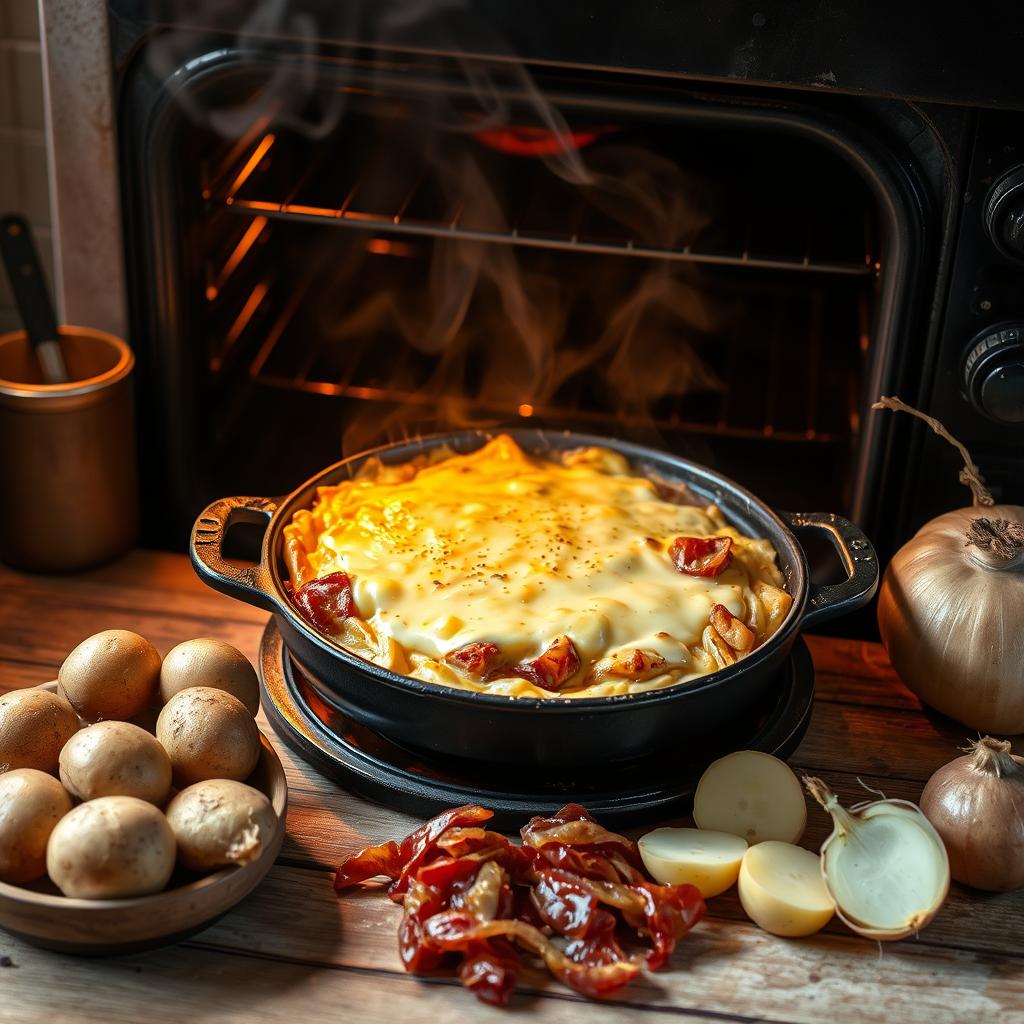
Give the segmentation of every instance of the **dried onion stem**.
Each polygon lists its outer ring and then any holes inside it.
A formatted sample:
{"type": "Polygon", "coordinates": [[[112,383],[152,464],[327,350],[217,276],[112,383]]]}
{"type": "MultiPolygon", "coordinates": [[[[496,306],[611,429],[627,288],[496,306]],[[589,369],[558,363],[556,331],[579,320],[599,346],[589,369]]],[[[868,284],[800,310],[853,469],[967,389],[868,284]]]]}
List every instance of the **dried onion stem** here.
{"type": "Polygon", "coordinates": [[[886,409],[906,412],[926,423],[938,435],[956,447],[964,461],[964,465],[959,474],[960,482],[969,487],[972,493],[974,506],[990,506],[996,503],[986,487],[979,468],[974,462],[969,452],[961,442],[951,435],[940,421],[910,406],[895,396],[883,396],[872,405],[873,409],[886,409]]]}
{"type": "Polygon", "coordinates": [[[1007,519],[991,519],[984,517],[977,517],[971,521],[968,530],[967,546],[972,545],[1003,560],[1014,559],[1024,548],[1024,525],[1007,519]]]}

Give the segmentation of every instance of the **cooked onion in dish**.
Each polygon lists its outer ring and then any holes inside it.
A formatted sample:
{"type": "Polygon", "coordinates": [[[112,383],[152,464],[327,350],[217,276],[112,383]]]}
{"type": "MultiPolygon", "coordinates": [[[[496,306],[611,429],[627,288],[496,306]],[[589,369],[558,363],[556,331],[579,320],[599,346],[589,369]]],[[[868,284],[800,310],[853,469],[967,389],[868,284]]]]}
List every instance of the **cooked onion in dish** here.
{"type": "Polygon", "coordinates": [[[525,453],[509,436],[498,436],[470,455],[440,449],[398,466],[368,460],[352,479],[320,489],[312,509],[298,511],[283,533],[293,603],[307,621],[357,655],[396,672],[442,685],[514,697],[597,697],[649,690],[700,677],[740,660],[771,636],[785,620],[792,603],[768,540],[747,538],[726,522],[719,509],[667,501],[653,480],[634,474],[624,457],[608,449],[586,448],[542,458],[525,453]]]}

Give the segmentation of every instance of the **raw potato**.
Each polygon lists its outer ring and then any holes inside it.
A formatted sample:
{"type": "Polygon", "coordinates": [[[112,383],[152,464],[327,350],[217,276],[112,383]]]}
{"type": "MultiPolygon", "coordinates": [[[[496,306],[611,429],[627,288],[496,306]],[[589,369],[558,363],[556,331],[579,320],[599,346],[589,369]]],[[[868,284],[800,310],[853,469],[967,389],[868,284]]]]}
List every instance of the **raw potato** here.
{"type": "Polygon", "coordinates": [[[79,722],[74,710],[68,702],[55,694],[40,688],[12,690],[0,696],[0,772],[9,769],[32,768],[56,775],[60,750],[79,727],[79,722]]]}
{"type": "Polygon", "coordinates": [[[80,716],[87,721],[110,720],[126,721],[141,713],[156,698],[161,662],[157,651],[146,639],[130,631],[114,629],[95,634],[82,642],[67,656],[59,671],[59,683],[62,691],[80,716]]]}
{"type": "Polygon", "coordinates": [[[741,905],[750,918],[764,930],[783,937],[800,937],[814,934],[826,925],[833,915],[835,907],[822,879],[820,856],[795,845],[776,841],[765,841],[749,849],[743,859],[738,878],[738,889],[741,905]]]}
{"type": "Polygon", "coordinates": [[[694,797],[693,818],[701,829],[727,832],[742,837],[751,845],[770,840],[797,843],[805,830],[807,811],[802,787],[796,776],[784,762],[766,753],[748,750],[735,752],[712,763],[700,779],[694,797]]]}
{"type": "Polygon", "coordinates": [[[194,784],[177,795],[167,807],[167,818],[177,840],[179,863],[192,871],[208,871],[222,866],[255,860],[272,836],[277,819],[271,803],[265,795],[252,787],[231,780],[217,779],[194,784]]]}
{"type": "Polygon", "coordinates": [[[77,806],[60,820],[51,835],[47,849],[46,868],[51,879],[66,896],[87,899],[115,899],[148,895],[165,889],[174,867],[176,851],[174,835],[163,813],[151,804],[133,797],[111,796],[97,799],[77,806]]]}
{"type": "Polygon", "coordinates": [[[742,860],[747,849],[747,842],[741,837],[727,833],[690,828],[659,828],[642,837],[638,844],[641,857],[647,870],[659,883],[669,885],[691,884],[696,886],[706,899],[722,893],[736,882],[742,860]]]}
{"type": "Polygon", "coordinates": [[[34,768],[20,768],[0,775],[0,881],[8,883],[22,883],[36,880],[45,874],[47,841],[59,820],[72,809],[71,797],[53,776],[34,768]]]}
{"type": "Polygon", "coordinates": [[[253,666],[236,648],[216,638],[198,638],[178,644],[165,657],[161,668],[159,689],[161,702],[165,704],[177,693],[190,687],[201,686],[223,690],[238,698],[255,718],[260,706],[259,682],[253,666]]]}
{"type": "Polygon", "coordinates": [[[166,751],[153,736],[135,724],[117,721],[105,721],[87,727],[76,734],[65,746],[60,755],[60,779],[69,792],[84,801],[106,796],[133,796],[159,806],[166,800],[171,786],[171,763],[166,751]]]}
{"type": "Polygon", "coordinates": [[[208,687],[193,687],[177,693],[161,711],[157,723],[156,737],[170,756],[175,783],[181,787],[209,779],[227,779],[242,781],[251,774],[260,756],[260,736],[253,717],[237,698],[221,690],[208,687]]]}

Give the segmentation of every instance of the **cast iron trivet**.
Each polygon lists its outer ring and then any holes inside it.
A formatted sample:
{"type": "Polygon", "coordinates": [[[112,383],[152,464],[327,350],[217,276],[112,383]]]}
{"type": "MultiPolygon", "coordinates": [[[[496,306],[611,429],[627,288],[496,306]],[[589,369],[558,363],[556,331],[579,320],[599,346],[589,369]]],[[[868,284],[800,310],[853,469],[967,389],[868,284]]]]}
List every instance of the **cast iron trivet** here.
{"type": "Polygon", "coordinates": [[[291,749],[350,791],[411,815],[429,817],[443,809],[468,803],[478,803],[495,811],[495,825],[518,828],[530,814],[549,814],[571,800],[584,804],[600,822],[618,825],[642,824],[689,812],[695,784],[708,763],[724,753],[739,749],[758,749],[785,758],[798,746],[809,724],[814,691],[814,668],[805,642],[798,639],[765,706],[722,729],[705,743],[685,742],[678,750],[636,763],[610,766],[605,774],[590,767],[575,777],[562,768],[548,776],[527,777],[522,770],[441,758],[428,759],[395,744],[337,712],[320,698],[285,648],[273,618],[263,633],[259,664],[264,711],[276,732],[291,749]]]}

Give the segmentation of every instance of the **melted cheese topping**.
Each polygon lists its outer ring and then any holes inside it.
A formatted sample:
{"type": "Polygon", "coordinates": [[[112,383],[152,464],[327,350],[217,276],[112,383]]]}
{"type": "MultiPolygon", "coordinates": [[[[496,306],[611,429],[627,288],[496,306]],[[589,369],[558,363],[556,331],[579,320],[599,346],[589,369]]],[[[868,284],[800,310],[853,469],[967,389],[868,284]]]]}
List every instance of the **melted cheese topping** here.
{"type": "Polygon", "coordinates": [[[632,475],[626,459],[610,450],[594,448],[564,454],[559,462],[528,455],[508,436],[499,436],[467,456],[444,451],[395,468],[371,459],[354,479],[320,489],[313,510],[297,512],[286,531],[286,554],[294,586],[341,570],[350,576],[358,619],[348,619],[337,637],[348,649],[396,671],[439,684],[515,696],[566,697],[603,696],[656,688],[706,674],[722,665],[721,646],[707,638],[710,609],[720,603],[749,625],[759,639],[778,625],[779,615],[758,596],[763,583],[788,603],[770,542],[744,537],[726,523],[719,510],[678,504],[662,498],[652,480],[632,475]],[[497,643],[507,664],[533,659],[563,634],[575,645],[583,667],[558,695],[516,677],[484,681],[443,661],[447,654],[475,641],[497,643]],[[667,552],[675,536],[728,536],[734,539],[732,564],[715,579],[678,572],[667,552]],[[653,654],[657,669],[640,678],[617,675],[614,662],[637,651],[653,654]]]}

